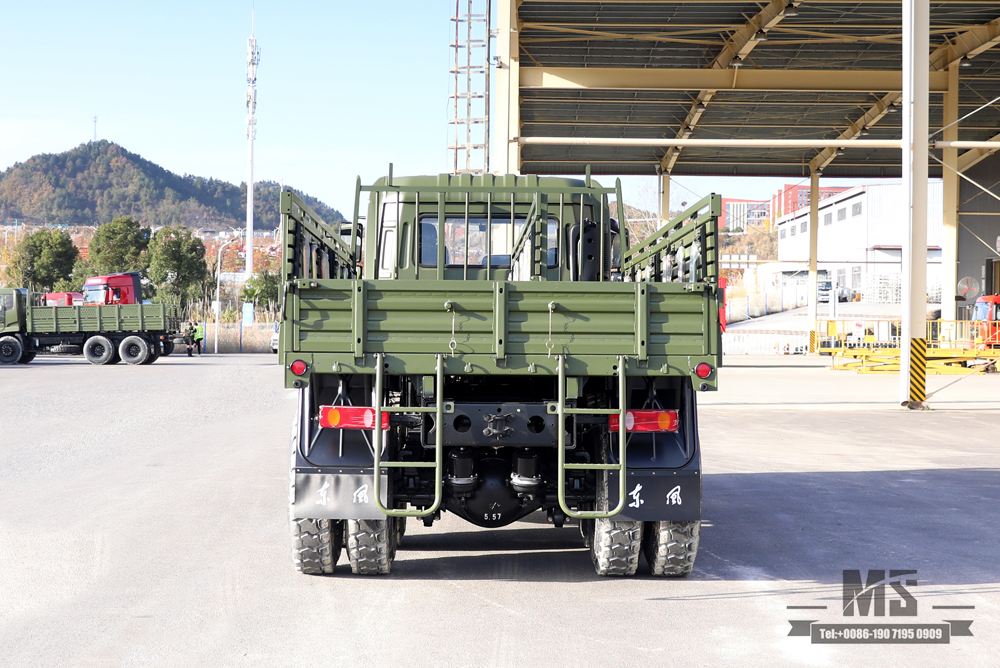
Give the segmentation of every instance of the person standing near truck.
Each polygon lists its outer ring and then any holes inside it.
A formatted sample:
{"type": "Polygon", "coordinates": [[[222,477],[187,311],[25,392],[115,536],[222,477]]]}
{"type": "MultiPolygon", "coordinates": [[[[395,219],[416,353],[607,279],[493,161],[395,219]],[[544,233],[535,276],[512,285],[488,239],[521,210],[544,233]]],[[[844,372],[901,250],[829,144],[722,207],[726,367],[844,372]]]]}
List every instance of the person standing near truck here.
{"type": "Polygon", "coordinates": [[[195,330],[195,326],[193,322],[185,323],[184,335],[184,339],[186,346],[188,357],[192,357],[193,353],[195,330]]]}
{"type": "Polygon", "coordinates": [[[198,354],[201,357],[202,349],[202,344],[204,340],[204,327],[199,323],[195,326],[194,333],[194,341],[197,348],[198,354]]]}

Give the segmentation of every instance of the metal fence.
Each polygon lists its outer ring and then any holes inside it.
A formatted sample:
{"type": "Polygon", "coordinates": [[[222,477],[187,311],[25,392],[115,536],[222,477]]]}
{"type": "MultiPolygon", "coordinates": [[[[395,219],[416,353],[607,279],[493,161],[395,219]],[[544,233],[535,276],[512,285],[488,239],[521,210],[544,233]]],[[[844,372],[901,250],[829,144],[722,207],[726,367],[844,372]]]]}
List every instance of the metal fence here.
{"type": "Polygon", "coordinates": [[[727,296],[726,307],[727,322],[739,322],[801,307],[807,305],[808,290],[806,286],[792,284],[781,288],[776,288],[759,293],[750,293],[738,296],[727,296]]]}
{"type": "MultiPolygon", "coordinates": [[[[885,319],[842,318],[838,319],[818,319],[817,326],[821,349],[867,349],[874,350],[899,347],[900,335],[900,319],[885,319]]],[[[989,349],[1000,346],[1000,325],[993,322],[958,320],[959,321],[933,320],[927,322],[926,338],[929,348],[957,350],[989,349]]]]}
{"type": "Polygon", "coordinates": [[[788,355],[807,354],[809,345],[809,336],[807,332],[801,332],[778,330],[732,330],[724,333],[722,337],[723,353],[727,355],[788,355]]]}

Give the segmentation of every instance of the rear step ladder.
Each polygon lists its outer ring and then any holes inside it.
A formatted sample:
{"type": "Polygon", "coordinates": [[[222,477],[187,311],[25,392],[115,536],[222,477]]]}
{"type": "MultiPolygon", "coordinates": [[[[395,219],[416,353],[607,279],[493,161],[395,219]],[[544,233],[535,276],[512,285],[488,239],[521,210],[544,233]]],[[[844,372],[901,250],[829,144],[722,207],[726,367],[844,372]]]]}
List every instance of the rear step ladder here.
{"type": "Polygon", "coordinates": [[[555,413],[558,417],[557,434],[558,479],[557,484],[559,505],[567,516],[578,519],[605,519],[615,516],[623,510],[626,497],[626,449],[627,445],[626,402],[626,378],[625,374],[626,358],[619,355],[617,368],[619,396],[619,409],[579,408],[566,408],[566,389],[565,366],[563,356],[556,356],[558,369],[558,403],[553,407],[550,403],[548,413],[555,413]],[[619,439],[618,464],[598,464],[567,463],[565,449],[565,415],[610,415],[619,414],[619,439]],[[609,511],[572,511],[565,500],[565,482],[567,470],[598,470],[617,471],[619,480],[619,499],[616,507],[609,511]]]}
{"type": "MultiPolygon", "coordinates": [[[[397,517],[426,517],[437,512],[442,502],[443,471],[443,437],[444,411],[443,388],[443,355],[437,354],[436,367],[435,406],[419,407],[382,406],[384,371],[384,355],[379,352],[376,356],[375,410],[373,436],[374,479],[373,484],[374,500],[378,510],[388,516],[397,517]],[[383,429],[376,427],[382,425],[382,412],[399,413],[435,413],[436,438],[435,462],[381,461],[383,429]],[[381,501],[381,468],[430,468],[435,468],[434,500],[431,506],[424,510],[391,509],[384,507],[381,501]]],[[[624,483],[622,484],[622,494],[624,499],[624,483]]],[[[624,425],[624,419],[620,422],[624,425]]]]}

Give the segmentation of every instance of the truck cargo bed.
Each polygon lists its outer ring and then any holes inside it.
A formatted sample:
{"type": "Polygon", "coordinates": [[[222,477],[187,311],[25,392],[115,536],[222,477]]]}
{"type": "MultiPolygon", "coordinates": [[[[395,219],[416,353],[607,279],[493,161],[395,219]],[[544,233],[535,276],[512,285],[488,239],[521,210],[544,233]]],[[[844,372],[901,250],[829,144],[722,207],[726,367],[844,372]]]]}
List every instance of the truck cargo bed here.
{"type": "Polygon", "coordinates": [[[135,304],[129,305],[38,306],[28,306],[25,315],[26,332],[30,335],[87,332],[151,331],[178,331],[180,327],[179,307],[175,305],[161,304],[135,304]]]}
{"type": "Polygon", "coordinates": [[[412,373],[432,373],[436,354],[462,357],[448,366],[471,364],[477,371],[503,373],[534,365],[539,373],[553,373],[552,356],[560,355],[585,366],[574,371],[608,374],[618,355],[630,358],[630,374],[689,373],[693,357],[716,360],[718,338],[710,334],[716,326],[715,300],[704,298],[710,286],[702,284],[611,282],[598,283],[483,281],[319,280],[298,282],[285,332],[287,352],[320,354],[325,371],[334,362],[343,368],[366,367],[365,356],[383,352],[389,365],[395,365],[394,356],[406,356],[406,369],[412,373]]]}

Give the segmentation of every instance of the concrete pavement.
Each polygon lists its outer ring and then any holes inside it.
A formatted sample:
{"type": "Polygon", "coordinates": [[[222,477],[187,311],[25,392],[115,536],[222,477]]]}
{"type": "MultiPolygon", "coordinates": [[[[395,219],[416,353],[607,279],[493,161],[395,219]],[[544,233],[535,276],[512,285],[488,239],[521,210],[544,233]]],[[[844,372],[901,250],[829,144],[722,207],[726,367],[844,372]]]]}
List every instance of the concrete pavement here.
{"type": "Polygon", "coordinates": [[[700,396],[705,473],[703,542],[693,575],[683,580],[596,578],[576,527],[550,529],[541,518],[490,532],[447,516],[430,530],[412,522],[390,577],[357,579],[343,562],[332,577],[298,576],[291,565],[287,520],[287,441],[294,405],[271,355],[233,355],[195,359],[168,357],[149,367],[94,367],[77,360],[37,360],[28,366],[0,367],[0,663],[13,666],[289,666],[322,665],[493,666],[553,665],[720,666],[993,666],[1000,611],[1000,457],[999,375],[969,380],[942,394],[936,410],[911,414],[897,409],[881,378],[828,371],[809,358],[740,358],[721,370],[721,392],[700,396]],[[787,635],[793,618],[840,623],[842,569],[917,569],[918,623],[971,618],[973,637],[955,637],[946,645],[822,645],[787,635]],[[935,611],[934,605],[972,605],[973,610],[935,611]],[[825,606],[826,610],[789,610],[787,606],[825,606]]]}

